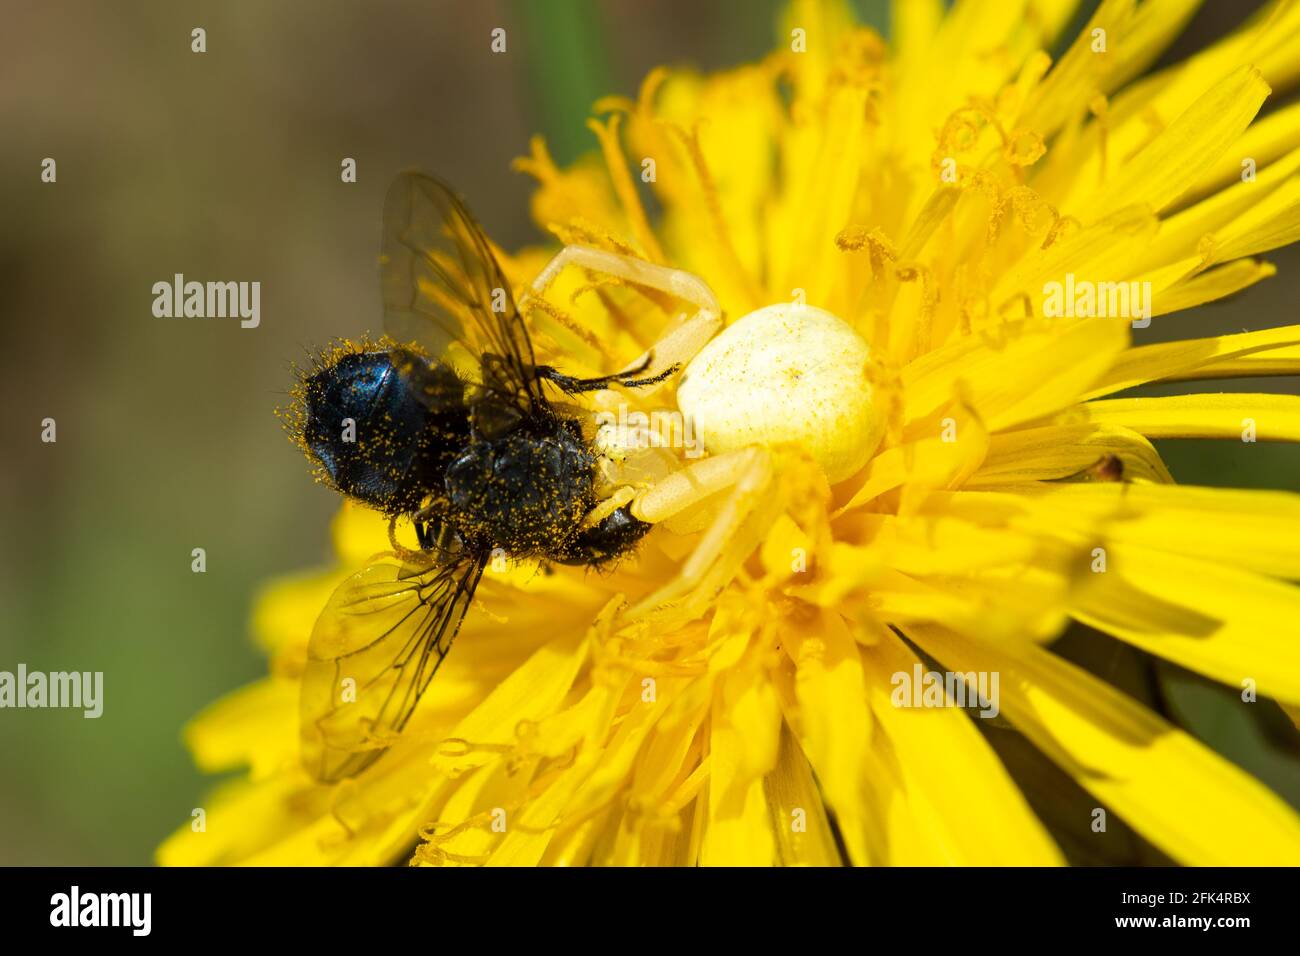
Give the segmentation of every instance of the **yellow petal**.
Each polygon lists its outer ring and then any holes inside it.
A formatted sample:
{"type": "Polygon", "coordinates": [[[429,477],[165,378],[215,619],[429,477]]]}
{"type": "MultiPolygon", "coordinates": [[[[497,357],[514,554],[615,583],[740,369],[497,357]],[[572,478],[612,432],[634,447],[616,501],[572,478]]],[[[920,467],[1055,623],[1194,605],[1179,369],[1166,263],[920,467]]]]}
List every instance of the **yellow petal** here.
{"type": "MultiPolygon", "coordinates": [[[[161,866],[222,866],[240,863],[265,850],[291,841],[317,818],[309,805],[295,791],[295,783],[284,777],[254,784],[244,780],[234,781],[218,788],[203,799],[200,807],[205,813],[202,829],[195,829],[198,818],[183,825],[158,848],[155,858],[161,866]]],[[[302,843],[302,852],[285,861],[285,865],[329,865],[333,856],[308,839],[302,843]]],[[[316,800],[315,814],[323,812],[321,801],[316,800]]],[[[337,830],[337,823],[327,822],[337,830]]]]}
{"type": "Polygon", "coordinates": [[[991,433],[1037,418],[1073,403],[1104,374],[1127,344],[1129,332],[1125,323],[1100,318],[1071,321],[1067,323],[1038,320],[1008,324],[995,331],[965,337],[911,363],[903,369],[908,437],[921,437],[916,430],[931,425],[922,421],[952,399],[959,380],[964,390],[961,394],[991,433]]]}
{"type": "Polygon", "coordinates": [[[1125,351],[1083,398],[1094,398],[1152,381],[1221,376],[1215,370],[1224,368],[1243,369],[1253,367],[1274,368],[1273,362],[1280,362],[1284,371],[1288,352],[1280,351],[1300,345],[1300,326],[1293,325],[1253,332],[1140,346],[1125,351]],[[1249,364],[1253,356],[1260,366],[1249,364]]]}
{"type": "Polygon", "coordinates": [[[569,691],[586,657],[588,648],[581,635],[564,634],[543,645],[456,726],[449,737],[475,748],[462,753],[462,748],[445,749],[434,760],[434,765],[449,773],[460,773],[494,760],[491,750],[482,749],[483,745],[509,745],[515,743],[520,722],[527,720],[537,721],[552,712],[569,691]]]}
{"type": "Polygon", "coordinates": [[[1115,61],[1105,80],[1107,89],[1114,89],[1146,70],[1175,39],[1205,0],[1147,0],[1140,5],[1117,47],[1115,61]]]}
{"type": "Polygon", "coordinates": [[[894,705],[891,688],[898,673],[910,678],[919,661],[892,632],[881,628],[879,641],[862,652],[869,684],[871,709],[897,754],[904,786],[918,826],[932,831],[949,865],[1061,865],[1064,861],[1053,841],[1030,809],[1021,792],[965,711],[955,706],[902,708],[894,705]]]}
{"type": "Polygon", "coordinates": [[[1201,242],[1200,248],[1208,263],[1229,261],[1237,258],[1254,255],[1287,245],[1300,238],[1300,177],[1293,177],[1255,203],[1238,217],[1201,242]]]}
{"type": "Polygon", "coordinates": [[[298,683],[287,679],[267,678],[233,692],[207,707],[186,726],[184,734],[186,742],[200,770],[211,774],[248,765],[251,779],[263,779],[286,766],[295,766],[298,758],[298,738],[294,730],[298,705],[298,683]]]}
{"type": "Polygon", "coordinates": [[[1300,441],[1300,396],[1268,394],[1224,393],[1220,394],[1197,394],[1162,397],[1100,400],[1087,403],[1076,416],[1096,424],[1126,427],[1151,438],[1229,438],[1241,440],[1253,427],[1256,441],[1300,441]]]}
{"type": "Polygon", "coordinates": [[[276,579],[264,586],[254,600],[252,616],[252,629],[255,641],[265,652],[273,654],[282,650],[294,652],[293,644],[302,645],[298,655],[305,658],[305,647],[315,621],[335,589],[350,573],[345,567],[329,571],[314,571],[276,579]]]}
{"type": "Polygon", "coordinates": [[[775,694],[766,676],[747,669],[735,669],[723,678],[712,711],[710,750],[711,772],[708,787],[708,820],[700,851],[701,866],[769,866],[775,861],[776,847],[762,778],[776,763],[782,719],[775,694]]]}
{"type": "Polygon", "coordinates": [[[1118,49],[1129,29],[1135,4],[1132,0],[1104,0],[1030,101],[1020,121],[1036,130],[1046,138],[1084,111],[1085,106],[1096,90],[1104,88],[1107,75],[1114,68],[1118,49]],[[1094,30],[1103,30],[1107,39],[1106,52],[1094,51],[1094,30]]]}
{"type": "Polygon", "coordinates": [[[933,628],[913,627],[907,634],[945,666],[957,671],[999,671],[1003,712],[1033,743],[1094,796],[1172,858],[1187,865],[1294,865],[1300,858],[1300,819],[1285,803],[1256,780],[1110,686],[1047,651],[1030,644],[1004,643],[996,647],[933,628]]]}
{"type": "Polygon", "coordinates": [[[772,817],[777,847],[777,860],[781,865],[838,866],[843,862],[826,811],[821,792],[801,748],[787,727],[783,729],[777,766],[765,779],[765,790],[772,817]]]}
{"type": "MultiPolygon", "coordinates": [[[[1262,693],[1300,703],[1300,643],[1295,622],[1300,621],[1300,589],[1217,562],[1174,555],[1167,552],[1112,540],[1100,542],[1105,550],[1105,571],[1084,576],[1073,598],[1070,613],[1093,626],[1113,634],[1154,655],[1160,656],[1232,687],[1241,688],[1246,678],[1254,680],[1262,693]]],[[[1214,537],[1210,526],[1202,526],[1207,537],[1214,537]]]]}
{"type": "Polygon", "coordinates": [[[1175,262],[1191,258],[1198,269],[1203,268],[1213,250],[1205,238],[1232,225],[1275,194],[1282,193],[1281,205],[1286,206],[1286,196],[1292,192],[1291,180],[1300,167],[1300,149],[1295,149],[1258,171],[1255,181],[1240,181],[1182,210],[1161,222],[1157,234],[1143,247],[1131,250],[1125,265],[1124,277],[1142,276],[1175,262]]]}
{"type": "Polygon", "coordinates": [[[1091,217],[1100,218],[1127,205],[1141,202],[1158,211],[1168,206],[1192,185],[1239,138],[1256,114],[1270,91],[1260,72],[1252,66],[1243,66],[1213,85],[1134,159],[1125,163],[1114,178],[1098,191],[1100,202],[1088,211],[1091,217]]]}
{"type": "Polygon", "coordinates": [[[1091,280],[1124,277],[1133,264],[1135,251],[1152,241],[1160,225],[1150,205],[1140,203],[1122,208],[1087,225],[1082,229],[1044,249],[1037,245],[1013,267],[1002,273],[989,296],[995,309],[1002,309],[1026,295],[1031,303],[1042,303],[1045,282],[1063,282],[1068,273],[1091,280]]]}
{"type": "Polygon", "coordinates": [[[1059,479],[1078,474],[1095,465],[1106,455],[1113,454],[1121,459],[1126,477],[1158,482],[1172,482],[1172,478],[1151,443],[1136,432],[1126,428],[1086,424],[1049,426],[1004,432],[991,437],[988,454],[979,469],[962,484],[964,488],[992,487],[1022,482],[1059,479]]]}
{"type": "Polygon", "coordinates": [[[1194,370],[1168,375],[1163,380],[1236,378],[1260,376],[1300,375],[1300,345],[1284,345],[1212,360],[1194,370]]]}
{"type": "Polygon", "coordinates": [[[818,778],[826,801],[837,817],[852,862],[863,864],[869,860],[868,824],[864,817],[868,750],[873,722],[866,701],[866,686],[858,649],[835,611],[822,613],[817,627],[790,634],[788,650],[797,665],[794,688],[798,706],[798,738],[818,778]]]}
{"type": "Polygon", "coordinates": [[[1242,179],[1244,159],[1253,160],[1256,172],[1300,146],[1300,103],[1292,103],[1259,119],[1251,125],[1234,145],[1232,150],[1209,168],[1183,198],[1185,200],[1202,198],[1242,179]]]}
{"type": "Polygon", "coordinates": [[[1276,273],[1276,268],[1270,263],[1247,259],[1242,259],[1200,274],[1175,284],[1159,292],[1155,299],[1151,315],[1160,316],[1192,308],[1236,293],[1276,273]]]}
{"type": "Polygon", "coordinates": [[[1205,488],[1167,484],[1075,483],[1024,485],[989,494],[963,491],[950,496],[945,510],[966,520],[1008,507],[1021,515],[1006,522],[1010,527],[1035,536],[1069,535],[1083,541],[1090,535],[1170,552],[1286,579],[1300,579],[1300,496],[1283,492],[1205,488]]]}
{"type": "Polygon", "coordinates": [[[389,520],[381,513],[346,499],[333,519],[331,531],[336,554],[342,564],[355,567],[362,564],[377,553],[392,550],[388,535],[389,520]]]}

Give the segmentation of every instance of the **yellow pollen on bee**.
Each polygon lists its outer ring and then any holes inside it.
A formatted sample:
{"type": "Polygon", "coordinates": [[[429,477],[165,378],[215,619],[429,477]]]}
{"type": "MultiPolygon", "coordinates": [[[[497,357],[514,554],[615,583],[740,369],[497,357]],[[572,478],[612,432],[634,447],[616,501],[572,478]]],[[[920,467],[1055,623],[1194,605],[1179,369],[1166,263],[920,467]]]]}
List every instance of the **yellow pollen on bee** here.
{"type": "Polygon", "coordinates": [[[854,329],[834,315],[816,307],[791,303],[773,305],[754,311],[726,328],[697,354],[683,373],[678,387],[678,404],[712,455],[755,445],[800,444],[821,466],[831,483],[849,478],[866,464],[883,436],[885,418],[882,403],[875,400],[875,388],[863,372],[871,360],[870,347],[854,329]]]}

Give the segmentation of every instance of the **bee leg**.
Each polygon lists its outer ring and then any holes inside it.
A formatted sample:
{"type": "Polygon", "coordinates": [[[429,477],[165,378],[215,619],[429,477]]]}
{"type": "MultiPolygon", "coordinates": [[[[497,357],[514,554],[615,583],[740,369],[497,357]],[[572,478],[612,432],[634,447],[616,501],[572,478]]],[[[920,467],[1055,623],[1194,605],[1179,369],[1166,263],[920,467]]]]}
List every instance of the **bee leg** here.
{"type": "Polygon", "coordinates": [[[639,388],[660,383],[675,374],[680,368],[680,363],[675,363],[657,374],[638,379],[634,377],[647,367],[652,359],[653,353],[647,353],[645,360],[638,368],[610,375],[593,378],[580,379],[563,374],[551,366],[536,366],[536,372],[539,377],[552,381],[565,392],[572,394],[599,390],[614,384],[629,388],[639,388]]]}
{"type": "Polygon", "coordinates": [[[433,545],[433,538],[428,523],[421,520],[414,521],[414,526],[418,542],[422,551],[428,551],[432,549],[433,545]]]}
{"type": "Polygon", "coordinates": [[[727,492],[694,551],[688,557],[676,577],[642,600],[626,613],[630,620],[651,613],[670,616],[682,624],[707,611],[708,602],[730,581],[767,532],[781,509],[760,506],[774,477],[773,456],[764,448],[756,446],[698,461],[666,477],[637,498],[630,507],[631,516],[653,524],[667,520],[721,492],[727,492]]]}
{"type": "Polygon", "coordinates": [[[417,551],[410,549],[399,542],[396,536],[396,525],[402,515],[395,515],[390,518],[388,529],[388,535],[390,546],[394,555],[404,561],[409,562],[424,560],[424,545],[420,538],[419,526],[417,524],[417,540],[421,549],[417,551]]]}
{"type": "Polygon", "coordinates": [[[643,361],[618,373],[593,378],[579,379],[565,375],[551,366],[537,366],[535,370],[539,376],[554,381],[567,391],[584,391],[595,390],[609,383],[629,384],[631,378],[644,372],[649,367],[653,355],[649,352],[643,361]]]}
{"type": "Polygon", "coordinates": [[[388,533],[390,545],[395,553],[405,561],[427,559],[429,552],[436,551],[450,554],[455,537],[454,532],[443,519],[447,506],[446,498],[438,498],[427,503],[409,517],[415,533],[419,550],[414,551],[402,545],[396,538],[396,524],[404,515],[394,515],[389,522],[388,533]]]}
{"type": "Polygon", "coordinates": [[[616,379],[651,371],[647,378],[621,384],[652,389],[673,374],[672,366],[682,367],[720,330],[722,323],[720,306],[708,285],[691,273],[604,250],[578,245],[567,245],[553,258],[536,278],[531,288],[520,298],[519,307],[522,312],[531,297],[542,297],[559,273],[570,265],[666,293],[694,307],[695,312],[674,322],[653,347],[611,379],[616,379]],[[650,370],[656,358],[660,367],[650,370]]]}

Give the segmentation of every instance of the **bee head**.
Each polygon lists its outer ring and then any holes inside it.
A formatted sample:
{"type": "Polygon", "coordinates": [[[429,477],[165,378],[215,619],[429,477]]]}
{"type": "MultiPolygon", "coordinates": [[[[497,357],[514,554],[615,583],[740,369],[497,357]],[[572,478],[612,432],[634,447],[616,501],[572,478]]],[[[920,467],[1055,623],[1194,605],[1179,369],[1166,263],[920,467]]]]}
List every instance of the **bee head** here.
{"type": "Polygon", "coordinates": [[[291,437],[307,456],[318,479],[343,494],[390,514],[415,510],[426,493],[420,461],[428,443],[430,410],[410,385],[417,366],[428,377],[428,365],[415,353],[383,339],[378,342],[340,342],[315,359],[308,370],[299,371],[290,406],[280,415],[291,437]]]}

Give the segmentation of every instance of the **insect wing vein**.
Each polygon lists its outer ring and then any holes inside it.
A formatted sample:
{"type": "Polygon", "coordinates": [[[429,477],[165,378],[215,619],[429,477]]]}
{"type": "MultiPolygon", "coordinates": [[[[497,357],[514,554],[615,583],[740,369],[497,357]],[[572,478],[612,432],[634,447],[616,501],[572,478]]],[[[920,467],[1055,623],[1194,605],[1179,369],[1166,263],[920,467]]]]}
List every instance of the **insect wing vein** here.
{"type": "Polygon", "coordinates": [[[458,342],[482,363],[483,385],[530,412],[546,400],[535,372],[535,359],[530,340],[506,280],[484,234],[463,203],[444,182],[423,174],[409,172],[401,174],[390,188],[385,202],[382,271],[386,329],[398,342],[417,341],[436,358],[446,358],[453,343],[458,342]],[[499,299],[500,309],[493,309],[494,299],[499,299]]]}
{"type": "Polygon", "coordinates": [[[389,555],[338,585],[318,619],[309,643],[299,708],[303,765],[316,779],[329,783],[356,774],[375,761],[397,739],[445,657],[469,607],[487,559],[468,555],[453,563],[432,565],[416,574],[395,555],[389,555]]]}

